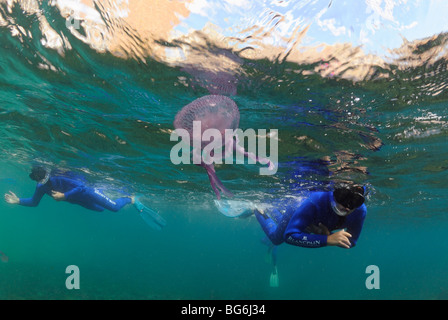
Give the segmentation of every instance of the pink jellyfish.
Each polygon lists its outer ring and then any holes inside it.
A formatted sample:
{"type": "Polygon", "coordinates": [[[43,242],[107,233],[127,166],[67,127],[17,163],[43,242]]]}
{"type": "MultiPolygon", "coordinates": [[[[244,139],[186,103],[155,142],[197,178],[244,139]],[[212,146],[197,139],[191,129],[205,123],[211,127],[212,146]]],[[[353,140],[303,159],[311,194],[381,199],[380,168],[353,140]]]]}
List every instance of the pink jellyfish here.
{"type": "MultiPolygon", "coordinates": [[[[185,129],[189,134],[194,146],[194,139],[199,136],[194,134],[194,122],[198,121],[201,125],[200,137],[202,138],[204,132],[208,129],[218,129],[222,137],[226,136],[225,131],[238,129],[240,116],[238,107],[234,101],[226,96],[218,95],[208,95],[197,99],[182,108],[177,114],[174,121],[174,125],[175,129],[185,129]]],[[[201,156],[203,148],[209,143],[201,140],[200,145],[200,150],[193,150],[193,154],[200,157],[201,161],[198,165],[203,167],[207,171],[211,186],[219,200],[221,196],[220,191],[227,197],[233,197],[233,194],[224,186],[215,173],[213,162],[209,164],[204,162],[201,156]]],[[[256,161],[264,163],[270,163],[269,159],[260,158],[251,153],[245,151],[244,148],[238,145],[238,140],[233,138],[229,141],[221,139],[221,146],[224,146],[227,154],[228,150],[234,150],[256,161]]]]}

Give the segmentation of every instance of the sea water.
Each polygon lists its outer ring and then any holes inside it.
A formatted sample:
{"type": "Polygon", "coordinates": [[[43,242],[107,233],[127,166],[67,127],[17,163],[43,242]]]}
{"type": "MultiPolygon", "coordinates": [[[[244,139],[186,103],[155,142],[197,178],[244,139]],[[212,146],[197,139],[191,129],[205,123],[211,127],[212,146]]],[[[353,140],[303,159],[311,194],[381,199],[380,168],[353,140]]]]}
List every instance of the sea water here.
{"type": "Polygon", "coordinates": [[[115,213],[106,211],[98,213],[45,196],[36,209],[0,202],[0,249],[10,259],[0,263],[0,299],[444,299],[448,298],[447,212],[448,127],[447,98],[447,30],[435,12],[447,10],[447,6],[432,0],[422,12],[418,2],[383,4],[376,11],[369,2],[356,1],[340,4],[327,1],[258,2],[235,4],[217,1],[203,7],[172,1],[181,7],[167,7],[148,0],[146,7],[171,17],[171,34],[149,32],[135,21],[136,2],[111,4],[112,12],[101,5],[90,9],[74,4],[71,12],[64,2],[1,2],[0,21],[0,190],[28,198],[34,194],[35,183],[27,177],[33,164],[74,172],[105,191],[112,198],[137,193],[168,222],[161,232],[147,226],[132,205],[115,213]],[[348,250],[335,247],[309,249],[283,244],[278,249],[279,287],[269,287],[271,269],[262,231],[255,218],[231,219],[221,215],[214,205],[215,197],[204,169],[194,165],[174,165],[169,156],[174,143],[170,140],[174,117],[183,106],[217,90],[233,99],[240,109],[240,128],[278,130],[278,172],[274,175],[259,175],[260,164],[225,164],[216,166],[216,174],[237,199],[264,203],[328,185],[329,181],[344,180],[364,184],[368,192],[366,203],[368,212],[357,246],[348,250]],[[69,265],[79,269],[79,290],[66,287],[69,265]],[[399,29],[413,39],[391,43],[399,29]],[[203,14],[213,6],[229,15],[224,17],[203,14]],[[376,287],[368,287],[371,266],[376,270],[376,287]],[[421,31],[430,19],[437,30],[421,31]],[[95,42],[95,26],[99,27],[102,43],[95,42]],[[406,11],[421,28],[404,19],[406,11]],[[364,31],[373,41],[359,40],[364,31]],[[46,20],[54,33],[43,27],[46,20]],[[336,38],[337,29],[344,38],[336,38]]]}

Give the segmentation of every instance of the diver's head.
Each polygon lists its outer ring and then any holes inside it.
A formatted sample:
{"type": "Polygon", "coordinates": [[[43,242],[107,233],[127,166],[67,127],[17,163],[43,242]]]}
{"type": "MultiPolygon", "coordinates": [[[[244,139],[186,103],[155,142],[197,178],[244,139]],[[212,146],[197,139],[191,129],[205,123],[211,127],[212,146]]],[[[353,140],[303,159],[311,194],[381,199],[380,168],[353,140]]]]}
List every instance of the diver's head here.
{"type": "Polygon", "coordinates": [[[341,184],[336,187],[333,192],[333,198],[331,204],[334,212],[340,216],[346,216],[358,208],[363,204],[365,200],[364,193],[364,189],[362,186],[356,185],[341,184]]]}
{"type": "Polygon", "coordinates": [[[43,168],[45,167],[40,166],[37,166],[33,167],[29,176],[31,179],[41,184],[43,184],[47,183],[50,176],[50,170],[43,168]]]}

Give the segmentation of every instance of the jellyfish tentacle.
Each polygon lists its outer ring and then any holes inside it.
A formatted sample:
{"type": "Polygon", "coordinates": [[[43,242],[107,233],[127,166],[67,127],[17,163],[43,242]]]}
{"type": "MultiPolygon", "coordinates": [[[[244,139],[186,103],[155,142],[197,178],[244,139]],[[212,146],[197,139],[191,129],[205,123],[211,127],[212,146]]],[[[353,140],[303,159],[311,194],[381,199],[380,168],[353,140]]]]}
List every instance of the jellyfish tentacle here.
{"type": "Polygon", "coordinates": [[[203,163],[199,166],[202,166],[206,171],[210,181],[211,186],[214,191],[216,195],[218,200],[221,198],[221,192],[227,197],[233,197],[233,193],[231,192],[225,187],[217,176],[215,172],[213,164],[209,165],[203,163]]]}
{"type": "Polygon", "coordinates": [[[217,186],[226,197],[231,198],[235,195],[225,187],[221,181],[216,175],[217,174],[213,173],[214,179],[215,182],[217,186]]]}
{"type": "Polygon", "coordinates": [[[237,137],[236,139],[233,146],[233,147],[235,151],[256,162],[258,162],[261,164],[269,164],[269,168],[270,170],[274,169],[275,165],[270,159],[262,157],[258,157],[258,156],[252,153],[245,150],[244,147],[240,146],[238,143],[239,141],[237,137]]]}
{"type": "Polygon", "coordinates": [[[218,200],[220,200],[221,196],[219,191],[217,187],[216,180],[216,174],[213,173],[213,175],[206,167],[206,171],[208,175],[211,186],[216,195],[218,200]]]}

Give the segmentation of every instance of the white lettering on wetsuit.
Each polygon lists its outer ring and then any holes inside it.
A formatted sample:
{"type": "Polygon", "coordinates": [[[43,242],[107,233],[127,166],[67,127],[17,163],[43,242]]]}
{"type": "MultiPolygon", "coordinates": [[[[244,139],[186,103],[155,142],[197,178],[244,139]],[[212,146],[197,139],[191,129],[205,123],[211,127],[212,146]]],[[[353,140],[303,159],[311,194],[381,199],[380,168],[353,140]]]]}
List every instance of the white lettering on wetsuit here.
{"type": "Polygon", "coordinates": [[[99,195],[109,202],[110,203],[115,206],[116,204],[116,203],[103,194],[97,189],[95,188],[94,190],[95,194],[99,195]]]}
{"type": "Polygon", "coordinates": [[[321,246],[321,242],[322,241],[318,240],[311,241],[307,239],[307,236],[304,236],[300,239],[293,238],[291,235],[287,238],[287,241],[288,243],[300,246],[307,247],[319,247],[321,246]]]}

